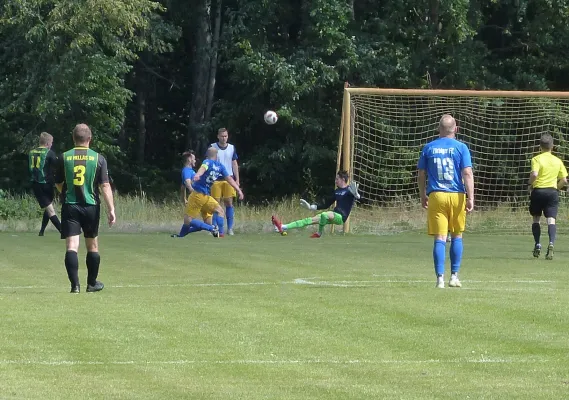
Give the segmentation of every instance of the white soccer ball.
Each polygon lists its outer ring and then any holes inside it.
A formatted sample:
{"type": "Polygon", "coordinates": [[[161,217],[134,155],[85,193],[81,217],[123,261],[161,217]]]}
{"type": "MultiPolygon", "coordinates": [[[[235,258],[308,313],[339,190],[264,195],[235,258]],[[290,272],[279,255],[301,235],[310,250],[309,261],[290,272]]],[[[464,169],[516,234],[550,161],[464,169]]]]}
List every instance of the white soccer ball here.
{"type": "Polygon", "coordinates": [[[276,123],[278,119],[278,116],[276,112],[272,111],[267,111],[264,115],[264,120],[268,125],[272,125],[276,123]]]}

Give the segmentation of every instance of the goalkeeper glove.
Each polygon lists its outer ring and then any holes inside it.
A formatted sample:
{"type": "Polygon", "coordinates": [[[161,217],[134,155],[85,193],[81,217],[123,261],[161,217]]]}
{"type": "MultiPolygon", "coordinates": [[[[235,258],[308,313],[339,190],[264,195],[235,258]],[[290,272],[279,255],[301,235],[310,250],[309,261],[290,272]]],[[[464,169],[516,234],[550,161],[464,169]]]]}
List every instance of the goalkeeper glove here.
{"type": "Polygon", "coordinates": [[[317,206],[314,204],[310,204],[305,200],[304,199],[300,199],[300,206],[307,209],[312,210],[317,210],[317,206]]]}
{"type": "Polygon", "coordinates": [[[348,189],[353,196],[357,199],[361,199],[359,198],[361,197],[358,191],[359,184],[357,182],[353,181],[348,185],[348,189]]]}

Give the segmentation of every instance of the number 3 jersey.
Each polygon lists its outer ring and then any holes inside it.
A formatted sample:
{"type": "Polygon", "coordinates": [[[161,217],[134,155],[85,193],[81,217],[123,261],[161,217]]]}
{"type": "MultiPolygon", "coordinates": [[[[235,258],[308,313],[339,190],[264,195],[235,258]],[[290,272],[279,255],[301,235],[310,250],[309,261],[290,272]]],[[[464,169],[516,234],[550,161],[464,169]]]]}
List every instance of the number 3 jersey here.
{"type": "Polygon", "coordinates": [[[76,147],[62,154],[58,161],[56,172],[56,183],[63,183],[62,196],[62,202],[67,204],[90,205],[99,205],[99,185],[105,183],[109,182],[108,172],[106,159],[98,153],[86,147],[76,147]]]}
{"type": "Polygon", "coordinates": [[[462,169],[472,166],[471,155],[467,145],[453,138],[438,138],[424,146],[419,159],[418,166],[418,170],[427,170],[427,180],[426,193],[437,192],[452,192],[465,193],[465,189],[462,177],[462,169]]]}

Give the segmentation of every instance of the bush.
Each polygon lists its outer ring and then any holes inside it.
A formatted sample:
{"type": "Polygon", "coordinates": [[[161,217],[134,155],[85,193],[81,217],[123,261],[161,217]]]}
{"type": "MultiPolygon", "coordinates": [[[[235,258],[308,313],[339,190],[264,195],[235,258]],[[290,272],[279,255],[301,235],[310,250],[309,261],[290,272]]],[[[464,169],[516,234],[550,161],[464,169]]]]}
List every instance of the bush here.
{"type": "Polygon", "coordinates": [[[0,189],[0,220],[8,220],[12,219],[25,220],[34,219],[40,217],[43,213],[33,196],[24,195],[22,196],[15,196],[4,190],[0,189]]]}

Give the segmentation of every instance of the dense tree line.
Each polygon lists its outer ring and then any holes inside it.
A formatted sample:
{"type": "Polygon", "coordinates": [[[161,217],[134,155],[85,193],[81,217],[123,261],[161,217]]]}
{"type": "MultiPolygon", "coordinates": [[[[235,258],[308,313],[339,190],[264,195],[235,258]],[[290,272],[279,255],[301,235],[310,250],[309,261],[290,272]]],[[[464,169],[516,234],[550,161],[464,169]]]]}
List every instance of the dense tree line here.
{"type": "Polygon", "coordinates": [[[96,136],[93,147],[108,156],[113,177],[120,191],[144,190],[149,193],[163,193],[175,188],[180,154],[188,147],[203,152],[219,127],[226,126],[242,160],[242,183],[250,200],[259,201],[292,193],[317,192],[331,184],[335,166],[343,85],[345,80],[358,87],[565,90],[569,89],[569,0],[285,0],[274,2],[255,0],[3,0],[0,4],[0,100],[0,188],[18,191],[26,189],[26,153],[43,130],[53,133],[56,151],[71,146],[70,131],[78,121],[89,123],[96,136]],[[273,126],[264,125],[261,114],[269,108],[279,112],[280,122],[273,126]]]}

